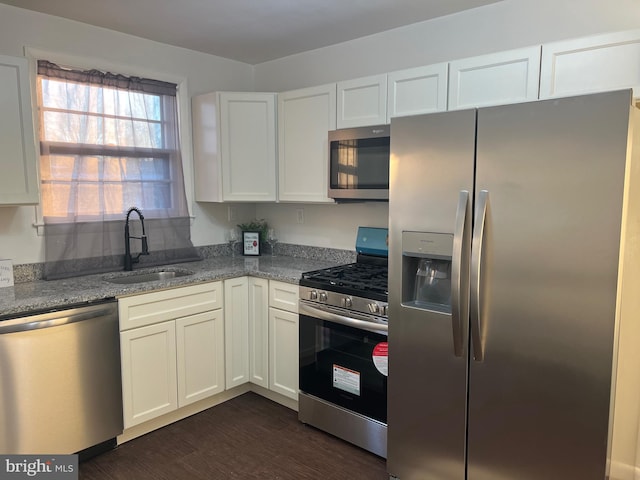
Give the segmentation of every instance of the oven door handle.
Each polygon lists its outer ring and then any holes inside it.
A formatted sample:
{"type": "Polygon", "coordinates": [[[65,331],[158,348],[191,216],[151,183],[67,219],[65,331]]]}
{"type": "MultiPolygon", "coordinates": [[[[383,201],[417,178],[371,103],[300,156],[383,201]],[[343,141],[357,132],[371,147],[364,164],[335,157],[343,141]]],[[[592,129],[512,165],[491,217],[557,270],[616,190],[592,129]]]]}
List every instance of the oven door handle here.
{"type": "Polygon", "coordinates": [[[324,310],[318,309],[301,301],[299,303],[299,314],[303,314],[315,318],[352,327],[377,333],[388,334],[388,325],[371,322],[363,320],[360,320],[324,310]]]}

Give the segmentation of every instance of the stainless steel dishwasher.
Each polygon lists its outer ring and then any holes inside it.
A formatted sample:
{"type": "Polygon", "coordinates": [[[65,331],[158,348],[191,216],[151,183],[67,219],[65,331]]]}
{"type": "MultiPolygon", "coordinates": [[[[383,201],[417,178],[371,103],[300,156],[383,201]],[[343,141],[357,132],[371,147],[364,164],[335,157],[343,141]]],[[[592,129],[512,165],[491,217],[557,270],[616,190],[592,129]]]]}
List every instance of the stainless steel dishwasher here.
{"type": "Polygon", "coordinates": [[[81,453],[81,458],[89,452],[115,446],[115,437],[123,431],[121,383],[117,303],[112,301],[16,318],[0,320],[0,452],[7,454],[60,454],[81,453]]]}

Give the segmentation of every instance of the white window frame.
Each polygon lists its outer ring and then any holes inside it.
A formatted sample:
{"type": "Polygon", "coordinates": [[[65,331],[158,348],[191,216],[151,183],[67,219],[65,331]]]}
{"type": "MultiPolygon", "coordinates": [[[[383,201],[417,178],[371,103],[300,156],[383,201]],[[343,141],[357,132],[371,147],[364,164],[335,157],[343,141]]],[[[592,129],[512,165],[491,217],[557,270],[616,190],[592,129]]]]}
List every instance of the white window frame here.
{"type": "MultiPolygon", "coordinates": [[[[31,86],[32,110],[37,113],[37,60],[47,60],[57,64],[70,65],[78,69],[97,69],[103,71],[110,71],[124,75],[151,78],[162,81],[174,83],[178,86],[176,94],[178,118],[184,185],[190,219],[194,219],[192,203],[194,196],[191,125],[190,118],[190,107],[187,78],[162,72],[153,71],[130,65],[118,64],[102,59],[84,57],[49,51],[31,47],[25,47],[25,55],[29,62],[31,86]]],[[[33,225],[37,230],[37,236],[43,236],[44,221],[41,207],[39,203],[35,208],[35,220],[33,225]]],[[[37,115],[33,115],[35,144],[39,145],[39,120],[37,115]]]]}

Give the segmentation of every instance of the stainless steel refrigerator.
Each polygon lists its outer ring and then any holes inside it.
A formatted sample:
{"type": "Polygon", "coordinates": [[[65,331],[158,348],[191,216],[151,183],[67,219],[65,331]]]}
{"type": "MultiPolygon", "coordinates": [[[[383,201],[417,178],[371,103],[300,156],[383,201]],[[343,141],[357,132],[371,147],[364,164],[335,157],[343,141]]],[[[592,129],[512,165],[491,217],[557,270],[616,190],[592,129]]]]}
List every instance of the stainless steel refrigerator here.
{"type": "Polygon", "coordinates": [[[640,200],[639,115],[629,90],[574,97],[391,119],[389,287],[388,473],[402,480],[576,480],[633,479],[639,423],[640,388],[640,200]]]}

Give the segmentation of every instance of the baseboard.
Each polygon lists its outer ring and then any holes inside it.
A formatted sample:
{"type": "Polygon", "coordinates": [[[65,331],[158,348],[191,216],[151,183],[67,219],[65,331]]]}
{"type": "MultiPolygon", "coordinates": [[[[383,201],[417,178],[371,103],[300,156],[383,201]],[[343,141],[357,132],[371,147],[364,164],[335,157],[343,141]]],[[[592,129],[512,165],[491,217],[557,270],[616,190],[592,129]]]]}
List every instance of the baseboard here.
{"type": "Polygon", "coordinates": [[[640,479],[640,466],[631,465],[618,462],[611,462],[610,467],[610,473],[606,480],[636,480],[640,479]]]}
{"type": "Polygon", "coordinates": [[[290,398],[278,393],[272,391],[260,386],[251,383],[251,391],[252,391],[266,398],[282,405],[288,408],[297,412],[298,410],[298,401],[290,398]]]}
{"type": "Polygon", "coordinates": [[[122,434],[117,437],[117,444],[120,445],[126,442],[183,419],[225,402],[250,391],[252,391],[270,400],[280,404],[297,412],[298,410],[298,402],[294,400],[272,391],[251,383],[246,383],[179,409],[130,428],[125,430],[122,434]]]}
{"type": "Polygon", "coordinates": [[[122,434],[117,437],[117,443],[119,445],[180,420],[232,399],[251,390],[250,384],[244,384],[225,391],[221,393],[186,406],[169,413],[153,419],[125,430],[122,434]]]}

